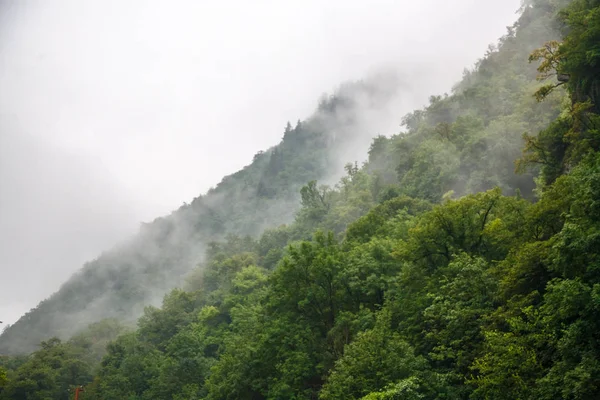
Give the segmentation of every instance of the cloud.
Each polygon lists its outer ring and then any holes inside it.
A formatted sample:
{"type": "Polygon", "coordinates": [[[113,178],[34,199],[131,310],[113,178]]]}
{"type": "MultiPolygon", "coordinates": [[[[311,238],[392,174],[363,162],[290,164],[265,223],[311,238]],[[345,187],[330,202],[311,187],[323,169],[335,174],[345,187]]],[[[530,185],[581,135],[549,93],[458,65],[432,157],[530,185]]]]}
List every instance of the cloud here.
{"type": "Polygon", "coordinates": [[[0,248],[1,259],[0,315],[5,324],[15,320],[36,302],[49,295],[84,262],[96,256],[100,249],[112,247],[116,240],[121,240],[136,227],[135,212],[131,208],[131,201],[94,160],[77,154],[72,154],[33,138],[17,128],[19,124],[2,115],[0,122],[0,248]]]}

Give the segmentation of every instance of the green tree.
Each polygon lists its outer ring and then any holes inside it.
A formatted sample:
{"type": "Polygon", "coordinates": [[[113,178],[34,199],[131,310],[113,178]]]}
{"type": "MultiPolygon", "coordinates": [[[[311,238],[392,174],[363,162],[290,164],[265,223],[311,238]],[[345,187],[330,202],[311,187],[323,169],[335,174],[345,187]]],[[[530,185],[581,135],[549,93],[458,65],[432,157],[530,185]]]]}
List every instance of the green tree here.
{"type": "Polygon", "coordinates": [[[380,390],[397,381],[409,378],[427,366],[425,360],[415,355],[413,349],[398,334],[390,330],[389,312],[380,313],[378,320],[373,329],[359,334],[355,340],[348,346],[343,355],[337,362],[320,394],[320,399],[359,399],[371,392],[380,390]]]}

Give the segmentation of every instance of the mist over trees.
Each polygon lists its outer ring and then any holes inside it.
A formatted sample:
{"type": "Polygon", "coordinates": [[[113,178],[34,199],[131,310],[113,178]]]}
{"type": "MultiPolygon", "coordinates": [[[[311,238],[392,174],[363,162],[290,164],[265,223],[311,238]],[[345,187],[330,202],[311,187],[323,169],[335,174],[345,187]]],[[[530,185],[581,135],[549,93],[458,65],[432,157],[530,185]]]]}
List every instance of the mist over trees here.
{"type": "Polygon", "coordinates": [[[292,222],[300,201],[300,190],[305,183],[314,180],[337,181],[343,172],[342,155],[365,153],[369,141],[364,129],[384,129],[389,123],[389,105],[397,94],[397,76],[383,73],[371,76],[362,81],[341,85],[335,94],[322,97],[314,114],[309,119],[286,125],[281,143],[255,156],[252,164],[232,175],[225,177],[219,185],[168,215],[141,226],[138,234],[127,242],[105,252],[95,260],[88,263],[55,293],[6,329],[0,337],[0,354],[33,351],[42,340],[55,335],[65,340],[91,323],[107,318],[115,318],[132,324],[141,315],[145,305],[159,305],[164,294],[183,283],[187,274],[202,261],[208,248],[215,242],[229,235],[256,236],[266,228],[292,222]]]}
{"type": "Polygon", "coordinates": [[[29,352],[42,342],[32,354],[0,357],[0,399],[65,398],[68,388],[85,384],[85,399],[590,399],[600,397],[600,143],[598,98],[600,94],[600,3],[596,0],[532,0],[524,2],[518,20],[448,95],[432,96],[428,106],[404,116],[402,133],[372,139],[365,164],[348,163],[336,184],[322,184],[361,128],[366,103],[370,120],[387,94],[377,79],[345,85],[333,96],[322,101],[312,118],[286,126],[280,145],[256,155],[252,164],[169,216],[145,226],[134,240],[90,263],[54,295],[9,328],[0,336],[0,351],[29,352]],[[61,328],[63,321],[81,321],[76,335],[61,328]],[[152,297],[170,290],[159,307],[152,297]],[[130,323],[136,307],[142,314],[134,327],[130,323]],[[80,320],[83,314],[93,314],[103,321],[80,320]]]}

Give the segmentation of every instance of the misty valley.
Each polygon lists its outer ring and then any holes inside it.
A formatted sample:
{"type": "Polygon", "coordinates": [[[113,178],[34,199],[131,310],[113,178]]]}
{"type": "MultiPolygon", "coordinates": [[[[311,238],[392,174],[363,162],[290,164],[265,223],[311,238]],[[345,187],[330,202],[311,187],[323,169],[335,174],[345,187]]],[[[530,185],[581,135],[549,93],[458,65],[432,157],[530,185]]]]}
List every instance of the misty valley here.
{"type": "Polygon", "coordinates": [[[514,23],[446,95],[431,95],[427,105],[402,116],[395,111],[404,91],[397,75],[383,71],[341,84],[332,94],[321,97],[313,113],[303,119],[283,124],[281,142],[256,154],[251,163],[168,215],[141,225],[138,233],[86,263],[51,295],[11,324],[5,323],[0,338],[0,400],[101,399],[151,400],[234,399],[350,399],[373,400],[498,399],[600,399],[600,0],[524,0],[514,23]],[[384,135],[392,113],[403,122],[392,135],[384,135]]]}

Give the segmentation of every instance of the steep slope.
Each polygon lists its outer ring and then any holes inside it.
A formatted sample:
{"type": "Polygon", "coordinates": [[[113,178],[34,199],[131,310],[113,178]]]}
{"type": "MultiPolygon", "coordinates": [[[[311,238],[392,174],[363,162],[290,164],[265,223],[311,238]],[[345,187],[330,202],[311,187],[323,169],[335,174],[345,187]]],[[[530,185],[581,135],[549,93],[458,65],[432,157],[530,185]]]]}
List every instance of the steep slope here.
{"type": "MultiPolygon", "coordinates": [[[[392,76],[376,76],[362,82],[342,86],[334,96],[322,100],[316,113],[305,121],[286,127],[282,143],[256,156],[251,165],[225,179],[216,187],[170,215],[143,226],[136,237],[87,264],[55,294],[24,316],[0,335],[0,353],[31,351],[40,341],[52,336],[65,338],[82,329],[89,323],[112,317],[126,321],[134,321],[148,304],[156,305],[168,290],[181,284],[186,274],[201,262],[209,243],[231,234],[256,235],[264,229],[292,221],[299,206],[299,190],[307,181],[316,180],[332,183],[341,175],[343,162],[356,160],[368,146],[370,136],[389,131],[390,112],[399,82],[392,76]]],[[[560,94],[540,105],[530,94],[538,88],[536,67],[525,62],[532,51],[546,41],[557,37],[551,17],[555,8],[542,2],[534,7],[525,6],[521,18],[472,70],[466,70],[463,80],[453,88],[451,95],[432,96],[428,107],[408,115],[403,119],[407,131],[390,137],[379,136],[371,145],[366,171],[373,179],[357,198],[354,206],[345,206],[322,215],[323,220],[305,215],[293,232],[285,232],[284,237],[291,239],[308,238],[316,227],[342,232],[346,225],[366,212],[377,200],[400,194],[436,201],[451,189],[457,195],[485,190],[498,185],[508,194],[518,191],[527,198],[532,196],[534,171],[523,175],[514,174],[514,160],[520,157],[523,133],[540,131],[559,111],[560,94]]],[[[329,202],[345,200],[344,195],[331,192],[329,202]]]]}
{"type": "Polygon", "coordinates": [[[33,351],[40,341],[55,336],[66,338],[93,322],[112,317],[125,321],[133,321],[142,314],[144,306],[158,303],[168,290],[181,284],[184,276],[201,261],[208,244],[229,234],[256,235],[266,227],[279,225],[291,221],[298,206],[299,188],[309,180],[338,179],[343,171],[341,161],[347,157],[362,157],[370,136],[386,128],[390,121],[388,111],[392,100],[397,94],[398,83],[391,74],[374,75],[363,81],[342,85],[334,95],[322,99],[314,115],[293,127],[288,123],[280,144],[255,156],[252,163],[240,171],[224,178],[220,184],[169,215],[142,226],[138,235],[87,264],[54,294],[29,312],[13,325],[5,329],[0,338],[0,354],[33,351]]]}
{"type": "Polygon", "coordinates": [[[536,78],[538,74],[535,64],[527,63],[530,53],[548,41],[558,39],[557,23],[552,19],[561,4],[552,5],[538,1],[535,7],[525,6],[520,18],[477,64],[473,70],[465,70],[463,80],[453,87],[451,95],[432,96],[428,107],[405,116],[404,121],[406,132],[389,138],[378,137],[371,146],[368,170],[380,178],[380,183],[397,185],[401,193],[438,202],[447,191],[452,190],[455,196],[487,190],[499,186],[506,195],[518,191],[524,196],[532,199],[536,169],[515,174],[515,161],[521,157],[524,142],[522,138],[524,133],[535,135],[559,114],[564,93],[556,92],[543,103],[538,103],[532,95],[540,85],[536,78]]]}
{"type": "MultiPolygon", "coordinates": [[[[408,134],[378,143],[386,161],[360,169],[350,166],[336,189],[319,188],[312,183],[302,189],[302,207],[293,226],[274,231],[292,240],[276,264],[265,263],[264,252],[284,247],[268,231],[259,241],[230,239],[212,248],[202,276],[187,291],[175,290],[165,298],[162,309],[149,309],[139,321],[137,331],[113,341],[88,394],[92,399],[124,397],[135,399],[375,399],[590,399],[599,397],[600,266],[600,164],[599,117],[591,100],[597,96],[600,23],[600,3],[596,0],[575,0],[560,19],[570,24],[566,39],[550,57],[559,57],[550,74],[569,74],[568,91],[553,90],[557,98],[539,108],[503,107],[491,113],[484,99],[498,100],[499,90],[513,80],[529,83],[529,99],[541,86],[534,83],[535,70],[519,69],[523,74],[506,75],[508,55],[539,26],[546,26],[554,19],[558,2],[537,1],[526,9],[515,30],[475,73],[475,102],[464,103],[461,90],[441,104],[462,105],[454,114],[439,109],[436,98],[408,134]],[[510,176],[505,163],[493,163],[480,180],[479,173],[497,147],[489,143],[525,144],[516,133],[527,127],[525,117],[534,110],[543,129],[528,148],[551,161],[565,164],[558,177],[541,172],[536,203],[516,193],[532,187],[531,178],[510,176]],[[383,191],[377,182],[392,165],[397,164],[397,182],[383,191]],[[378,201],[382,202],[347,227],[344,216],[378,201]],[[333,234],[316,230],[312,239],[294,242],[308,228],[334,229],[333,234]],[[499,188],[451,198],[498,182],[511,196],[503,195],[499,188]],[[494,123],[512,118],[506,130],[490,129],[494,123]],[[569,100],[562,109],[554,107],[567,93],[569,100]],[[473,115],[483,119],[460,130],[473,115]],[[486,97],[476,93],[492,80],[486,97]],[[466,155],[463,150],[471,143],[478,145],[466,155]],[[456,186],[455,194],[444,192],[456,186]]],[[[518,87],[506,94],[515,101],[526,99],[518,87]]],[[[518,58],[526,65],[524,50],[518,58]]]]}
{"type": "MultiPolygon", "coordinates": [[[[138,322],[138,328],[113,340],[92,380],[93,363],[74,363],[74,354],[90,358],[85,334],[69,342],[49,341],[28,359],[10,358],[0,361],[9,370],[0,386],[0,398],[54,398],[74,384],[87,383],[86,399],[175,399],[427,399],[591,399],[600,397],[600,139],[597,99],[600,32],[600,2],[596,0],[537,0],[526,3],[521,17],[497,49],[490,52],[449,97],[432,99],[430,106],[406,117],[408,132],[390,138],[378,137],[371,146],[370,159],[364,166],[346,165],[346,174],[333,189],[310,182],[301,189],[301,207],[292,224],[268,230],[258,239],[231,236],[209,246],[205,260],[187,282],[186,290],[175,289],[165,297],[161,308],[148,307],[138,322]],[[543,84],[535,82],[535,68],[526,64],[532,40],[539,40],[538,46],[560,37],[546,27],[560,21],[564,39],[535,53],[553,62],[540,70],[554,79],[543,84]],[[525,165],[542,164],[528,175],[515,175],[511,156],[518,145],[525,150],[525,165]],[[526,106],[536,92],[546,98],[545,103],[526,106]],[[542,128],[525,139],[520,136],[524,129],[542,128]],[[557,85],[557,74],[566,75],[568,84],[557,85]]],[[[119,329],[110,323],[90,328],[100,337],[119,329]]]]}

